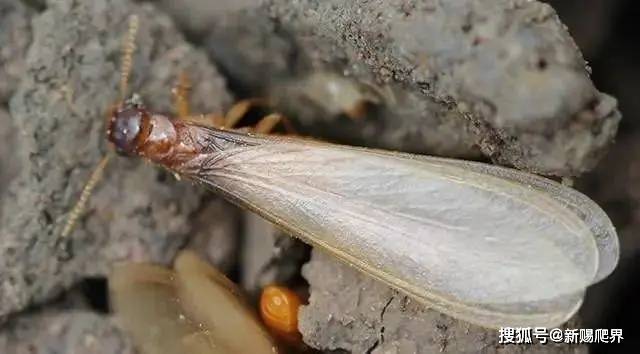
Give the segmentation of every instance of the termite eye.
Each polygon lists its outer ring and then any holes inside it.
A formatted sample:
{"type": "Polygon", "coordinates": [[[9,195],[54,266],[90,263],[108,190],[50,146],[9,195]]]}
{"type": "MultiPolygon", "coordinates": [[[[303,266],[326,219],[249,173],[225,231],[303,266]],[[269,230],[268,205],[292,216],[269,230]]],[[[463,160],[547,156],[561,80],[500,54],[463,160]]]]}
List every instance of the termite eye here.
{"type": "Polygon", "coordinates": [[[144,112],[136,108],[126,108],[115,112],[111,119],[111,123],[108,132],[108,138],[114,145],[119,153],[130,155],[135,153],[136,147],[136,139],[142,129],[144,112]]]}

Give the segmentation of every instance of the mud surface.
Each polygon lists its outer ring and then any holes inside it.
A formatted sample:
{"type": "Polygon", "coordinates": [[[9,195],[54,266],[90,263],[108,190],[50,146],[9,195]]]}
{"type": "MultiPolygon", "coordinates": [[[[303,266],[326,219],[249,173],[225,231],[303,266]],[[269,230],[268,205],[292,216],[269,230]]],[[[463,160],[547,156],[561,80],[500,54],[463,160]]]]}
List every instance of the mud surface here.
{"type": "Polygon", "coordinates": [[[10,323],[0,334],[0,346],[4,353],[20,353],[43,354],[66,353],[106,354],[132,354],[137,353],[129,339],[120,331],[113,318],[100,315],[90,311],[58,311],[52,310],[23,316],[10,323]]]}
{"type": "Polygon", "coordinates": [[[475,144],[494,162],[542,174],[561,176],[574,176],[590,170],[600,158],[614,137],[620,116],[613,98],[597,91],[590,80],[586,63],[563,25],[549,6],[535,1],[461,1],[454,4],[438,1],[353,1],[349,2],[283,1],[273,0],[260,7],[242,11],[212,24],[207,44],[210,52],[233,81],[250,92],[267,92],[279,102],[284,101],[285,111],[294,112],[304,131],[310,131],[335,140],[400,150],[455,156],[471,156],[475,144]],[[308,72],[338,72],[365,86],[374,86],[379,98],[379,112],[367,120],[334,124],[330,108],[323,107],[297,87],[292,93],[283,82],[292,77],[304,79],[308,72]]]}
{"type": "MultiPolygon", "coordinates": [[[[298,133],[343,143],[446,156],[489,160],[550,176],[579,176],[594,167],[612,144],[620,116],[615,99],[598,90],[615,93],[625,114],[640,112],[633,89],[640,80],[632,55],[609,41],[622,5],[605,5],[599,0],[589,0],[586,5],[603,10],[589,19],[603,27],[601,33],[589,32],[582,17],[566,3],[559,8],[592,65],[598,88],[592,83],[587,65],[569,33],[549,6],[535,1],[395,1],[221,1],[189,0],[134,3],[128,0],[86,1],[61,0],[20,2],[0,0],[0,260],[0,344],[0,352],[61,352],[129,353],[132,349],[111,318],[88,307],[63,309],[48,304],[86,278],[102,278],[119,261],[132,260],[170,263],[178,249],[190,247],[227,272],[252,295],[272,281],[302,285],[298,270],[309,249],[296,241],[283,241],[275,230],[207,192],[148,164],[119,157],[112,161],[71,237],[63,241],[58,233],[93,168],[109,149],[103,138],[105,113],[119,97],[120,49],[128,15],[136,12],[141,18],[130,87],[155,111],[173,112],[171,89],[182,71],[192,79],[191,97],[194,112],[224,112],[236,97],[269,97],[277,109],[287,114],[298,133]],[[38,338],[41,345],[31,346],[28,340],[38,338]],[[354,103],[367,101],[363,111],[354,103]]],[[[306,343],[317,349],[380,353],[448,352],[553,353],[586,352],[585,346],[498,346],[496,332],[478,328],[429,310],[316,251],[301,273],[309,284],[309,304],[300,313],[300,329],[306,343]]],[[[577,186],[605,207],[620,232],[623,252],[620,271],[590,291],[582,313],[586,327],[625,327],[628,315],[610,297],[625,299],[624,284],[634,283],[639,245],[633,238],[640,230],[639,123],[623,119],[618,140],[595,171],[578,181],[577,186]]],[[[105,301],[106,294],[91,295],[105,301]]]]}

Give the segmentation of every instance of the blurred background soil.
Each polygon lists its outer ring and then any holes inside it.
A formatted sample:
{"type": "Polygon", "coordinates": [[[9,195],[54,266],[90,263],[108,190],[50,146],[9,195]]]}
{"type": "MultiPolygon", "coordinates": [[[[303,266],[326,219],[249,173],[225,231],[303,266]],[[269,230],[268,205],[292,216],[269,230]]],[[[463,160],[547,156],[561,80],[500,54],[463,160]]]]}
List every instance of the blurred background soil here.
{"type": "Polygon", "coordinates": [[[634,0],[550,0],[592,71],[590,82],[581,56],[551,11],[534,2],[485,0],[462,8],[440,6],[438,1],[343,2],[337,1],[226,1],[184,0],[79,2],[70,0],[0,0],[0,259],[0,353],[130,353],[134,349],[110,316],[105,276],[116,261],[133,260],[168,264],[178,249],[193,248],[239,283],[252,299],[264,284],[282,282],[311,295],[300,315],[300,329],[307,343],[321,350],[378,353],[445,352],[632,353],[640,351],[640,337],[635,330],[640,264],[640,125],[636,117],[640,112],[640,50],[635,26],[640,7],[634,0]],[[141,28],[134,62],[132,86],[154,110],[171,112],[171,88],[181,70],[195,79],[191,90],[194,112],[224,112],[236,98],[270,96],[304,135],[350,144],[489,161],[558,177],[575,177],[576,187],[602,205],[617,227],[622,245],[621,262],[613,275],[589,289],[579,316],[568,327],[623,328],[624,341],[619,345],[567,346],[500,346],[496,332],[468,325],[424,308],[392,290],[282,234],[266,222],[160,170],[141,162],[118,159],[108,170],[71,242],[60,248],[55,235],[93,167],[108,148],[103,139],[103,116],[117,97],[119,49],[128,13],[141,13],[141,28]],[[500,40],[504,47],[486,47],[470,56],[485,34],[499,28],[516,28],[500,40]],[[369,102],[365,117],[350,119],[343,109],[359,98],[369,102]],[[347,103],[327,95],[326,82],[340,86],[347,103]],[[495,55],[520,46],[533,55],[511,58],[495,55]],[[421,27],[426,18],[446,15],[452,20],[421,27]],[[453,49],[435,60],[424,55],[424,50],[453,49]],[[533,33],[518,28],[528,20],[540,24],[533,33]],[[530,73],[544,89],[528,91],[530,73]],[[396,23],[384,16],[400,11],[407,15],[396,23]],[[485,90],[496,99],[481,97],[485,90]]]}

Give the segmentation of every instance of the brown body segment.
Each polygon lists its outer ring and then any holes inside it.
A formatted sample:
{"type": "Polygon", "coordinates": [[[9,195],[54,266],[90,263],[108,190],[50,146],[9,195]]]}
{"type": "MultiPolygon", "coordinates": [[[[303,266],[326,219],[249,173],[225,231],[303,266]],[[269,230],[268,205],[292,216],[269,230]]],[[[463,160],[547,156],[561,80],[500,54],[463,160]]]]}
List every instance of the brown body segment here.
{"type": "Polygon", "coordinates": [[[149,113],[142,105],[127,103],[124,108],[116,110],[109,123],[107,134],[109,141],[113,143],[119,153],[127,155],[136,155],[144,157],[156,163],[172,168],[193,157],[198,150],[192,139],[189,126],[180,120],[173,120],[163,115],[149,113]]]}

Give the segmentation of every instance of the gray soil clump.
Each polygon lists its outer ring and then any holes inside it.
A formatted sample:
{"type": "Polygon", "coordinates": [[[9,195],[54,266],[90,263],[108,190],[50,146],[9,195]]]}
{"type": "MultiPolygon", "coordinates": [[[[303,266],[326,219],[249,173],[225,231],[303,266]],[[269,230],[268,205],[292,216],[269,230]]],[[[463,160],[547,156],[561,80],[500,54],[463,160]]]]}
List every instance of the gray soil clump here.
{"type": "Polygon", "coordinates": [[[28,47],[31,42],[31,26],[30,21],[34,11],[24,5],[20,1],[4,0],[0,0],[0,24],[2,24],[2,31],[0,31],[0,42],[2,45],[0,48],[0,102],[5,105],[13,93],[25,69],[25,63],[24,58],[28,47]]]}
{"type": "Polygon", "coordinates": [[[90,311],[78,310],[67,311],[55,310],[46,310],[46,311],[27,314],[14,320],[0,331],[0,352],[5,353],[24,353],[39,354],[72,353],[130,354],[137,353],[130,340],[119,329],[112,317],[101,315],[90,311]]]}
{"type": "MultiPolygon", "coordinates": [[[[307,3],[280,3],[268,2],[260,7],[254,7],[218,16],[203,36],[209,53],[228,78],[231,87],[247,96],[269,97],[278,109],[294,121],[300,133],[341,143],[455,157],[478,157],[479,151],[474,145],[474,137],[461,114],[450,105],[443,105],[423,93],[423,88],[396,80],[385,66],[371,67],[352,44],[347,42],[340,31],[334,32],[336,23],[321,23],[316,17],[296,17],[287,11],[297,10],[296,14],[313,14],[314,5],[307,3]],[[345,117],[346,111],[352,108],[359,99],[371,105],[362,118],[345,117]]],[[[349,9],[351,5],[346,3],[339,6],[349,9]]]]}
{"type": "Polygon", "coordinates": [[[302,131],[312,131],[330,139],[355,144],[452,156],[473,156],[475,144],[494,162],[541,174],[559,176],[576,176],[593,168],[614,137],[620,117],[615,99],[598,91],[591,82],[587,66],[575,44],[551,7],[535,1],[511,0],[457,1],[393,1],[384,3],[365,1],[289,1],[271,0],[261,7],[254,7],[222,16],[210,26],[207,43],[210,53],[233,82],[246,91],[271,96],[297,119],[302,131]],[[310,72],[326,72],[347,76],[358,86],[374,87],[379,96],[379,110],[372,120],[336,120],[335,114],[299,89],[299,81],[304,81],[310,72]],[[294,90],[287,90],[291,80],[295,81],[294,90]]]}
{"type": "Polygon", "coordinates": [[[305,23],[308,31],[314,23],[314,30],[354,51],[353,57],[366,65],[378,81],[393,80],[409,86],[444,105],[451,105],[466,118],[475,132],[477,141],[483,152],[495,162],[542,174],[562,176],[579,175],[593,167],[613,138],[620,118],[615,99],[598,92],[590,81],[585,63],[578,49],[551,7],[535,1],[397,1],[387,2],[382,9],[379,3],[367,1],[342,2],[339,10],[330,2],[302,1],[298,6],[287,6],[276,0],[271,10],[283,23],[295,25],[305,23]]]}

